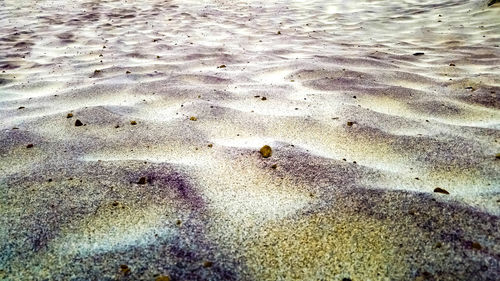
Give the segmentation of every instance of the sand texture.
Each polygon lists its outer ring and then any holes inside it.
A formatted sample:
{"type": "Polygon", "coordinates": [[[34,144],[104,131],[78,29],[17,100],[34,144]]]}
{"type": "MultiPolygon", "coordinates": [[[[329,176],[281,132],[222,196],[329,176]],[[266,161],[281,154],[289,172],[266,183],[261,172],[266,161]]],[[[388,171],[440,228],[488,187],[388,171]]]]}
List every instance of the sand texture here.
{"type": "Polygon", "coordinates": [[[126,0],[1,0],[0,9],[0,280],[160,280],[330,280],[339,281],[398,280],[500,280],[500,3],[488,6],[489,1],[429,0],[382,1],[312,0],[308,1],[126,0]]]}

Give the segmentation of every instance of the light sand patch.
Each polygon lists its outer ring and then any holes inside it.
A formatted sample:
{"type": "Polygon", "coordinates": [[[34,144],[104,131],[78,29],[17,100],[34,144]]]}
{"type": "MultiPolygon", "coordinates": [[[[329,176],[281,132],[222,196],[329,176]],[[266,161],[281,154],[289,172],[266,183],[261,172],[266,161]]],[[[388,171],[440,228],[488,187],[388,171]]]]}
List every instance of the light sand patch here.
{"type": "Polygon", "coordinates": [[[53,241],[53,247],[57,248],[57,252],[61,255],[74,255],[85,256],[98,254],[107,252],[114,249],[125,250],[130,247],[139,245],[144,246],[154,243],[155,239],[155,235],[167,236],[173,232],[174,228],[165,227],[164,223],[168,218],[172,221],[176,218],[175,214],[175,210],[166,206],[151,206],[141,207],[126,203],[121,203],[115,200],[115,202],[101,206],[93,216],[84,219],[70,229],[61,232],[60,238],[53,241]]]}
{"type": "Polygon", "coordinates": [[[383,280],[387,278],[403,278],[407,273],[406,263],[394,254],[397,245],[390,243],[391,230],[376,220],[366,219],[360,220],[356,217],[311,215],[297,220],[286,220],[287,224],[277,223],[270,223],[259,233],[258,237],[248,244],[249,250],[245,253],[251,271],[257,279],[313,280],[350,278],[354,280],[361,278],[369,280],[383,280]]]}

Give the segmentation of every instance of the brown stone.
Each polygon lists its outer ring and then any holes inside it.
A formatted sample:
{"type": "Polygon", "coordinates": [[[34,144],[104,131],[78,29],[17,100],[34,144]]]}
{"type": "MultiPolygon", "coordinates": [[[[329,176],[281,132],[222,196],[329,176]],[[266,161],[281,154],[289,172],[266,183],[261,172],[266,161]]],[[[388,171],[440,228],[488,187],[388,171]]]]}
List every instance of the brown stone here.
{"type": "Polygon", "coordinates": [[[266,145],[264,145],[260,150],[260,152],[262,156],[262,157],[267,158],[271,156],[272,154],[272,150],[270,146],[266,145]]]}
{"type": "Polygon", "coordinates": [[[157,277],[156,276],[155,281],[169,281],[171,280],[169,276],[162,275],[157,277]]]}
{"type": "Polygon", "coordinates": [[[141,184],[142,185],[146,184],[147,180],[146,181],[146,177],[141,177],[137,183],[137,184],[141,184]]]}
{"type": "Polygon", "coordinates": [[[450,193],[446,190],[438,187],[434,189],[435,194],[436,193],[448,194],[450,193]]]}

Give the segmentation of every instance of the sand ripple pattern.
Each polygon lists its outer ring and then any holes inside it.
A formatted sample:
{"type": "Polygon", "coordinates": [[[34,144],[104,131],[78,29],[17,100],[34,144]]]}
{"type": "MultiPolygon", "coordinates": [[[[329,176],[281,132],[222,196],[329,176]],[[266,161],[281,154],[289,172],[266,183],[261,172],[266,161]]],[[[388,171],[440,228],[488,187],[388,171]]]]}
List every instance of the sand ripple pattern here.
{"type": "Polygon", "coordinates": [[[137,280],[205,280],[496,280],[500,271],[500,158],[500,4],[487,7],[486,1],[431,0],[379,1],[272,1],[178,0],[122,1],[115,0],[35,1],[3,0],[0,5],[0,280],[137,280]],[[267,143],[274,151],[270,158],[262,158],[258,149],[267,143]]]}

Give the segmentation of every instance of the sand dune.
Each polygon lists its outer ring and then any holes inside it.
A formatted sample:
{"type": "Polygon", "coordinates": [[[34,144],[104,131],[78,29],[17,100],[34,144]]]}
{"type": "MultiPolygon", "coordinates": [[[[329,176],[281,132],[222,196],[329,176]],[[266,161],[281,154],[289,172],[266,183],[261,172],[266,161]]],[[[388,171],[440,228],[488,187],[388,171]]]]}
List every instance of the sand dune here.
{"type": "Polygon", "coordinates": [[[500,103],[500,5],[481,1],[319,1],[134,0],[21,1],[7,0],[0,2],[0,240],[0,280],[458,280],[497,280],[500,272],[500,103]],[[272,155],[264,159],[258,150],[264,145],[272,146],[272,155]]]}

